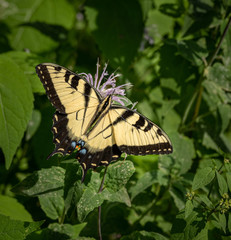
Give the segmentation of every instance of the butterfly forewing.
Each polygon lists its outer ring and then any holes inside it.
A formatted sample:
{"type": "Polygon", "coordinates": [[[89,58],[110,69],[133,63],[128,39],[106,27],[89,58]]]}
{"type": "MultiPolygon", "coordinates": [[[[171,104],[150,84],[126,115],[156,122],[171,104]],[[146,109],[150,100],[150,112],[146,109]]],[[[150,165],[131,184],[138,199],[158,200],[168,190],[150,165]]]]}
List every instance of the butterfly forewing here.
{"type": "Polygon", "coordinates": [[[40,79],[44,86],[47,95],[49,99],[55,108],[61,113],[71,113],[76,111],[82,109],[93,106],[98,106],[100,102],[100,97],[90,84],[81,78],[81,77],[67,69],[54,64],[40,64],[36,67],[36,71],[40,79]]]}
{"type": "Polygon", "coordinates": [[[36,71],[43,84],[49,99],[57,110],[53,118],[53,124],[52,131],[54,135],[53,141],[56,145],[55,149],[50,156],[56,153],[70,154],[77,148],[77,157],[84,171],[83,180],[88,168],[95,168],[101,165],[108,165],[112,160],[116,160],[120,157],[122,152],[135,155],[160,154],[167,154],[172,152],[172,145],[168,137],[164,131],[145,117],[133,110],[123,107],[111,105],[111,96],[102,99],[99,92],[89,83],[76,74],[67,69],[57,65],[48,63],[49,64],[40,64],[36,67],[36,71]]]}

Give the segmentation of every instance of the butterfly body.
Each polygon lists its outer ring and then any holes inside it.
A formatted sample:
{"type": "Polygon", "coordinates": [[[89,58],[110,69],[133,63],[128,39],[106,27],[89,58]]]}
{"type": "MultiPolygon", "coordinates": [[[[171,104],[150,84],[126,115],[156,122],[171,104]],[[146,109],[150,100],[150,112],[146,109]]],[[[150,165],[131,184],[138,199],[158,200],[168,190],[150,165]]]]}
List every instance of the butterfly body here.
{"type": "Polygon", "coordinates": [[[55,149],[50,156],[56,153],[62,153],[63,155],[70,154],[76,149],[78,150],[76,156],[80,163],[84,171],[83,179],[89,168],[95,168],[102,165],[108,165],[111,161],[116,160],[121,156],[122,152],[129,154],[139,155],[156,154],[167,154],[172,152],[172,145],[166,133],[148,119],[137,112],[126,107],[113,104],[111,94],[104,98],[89,82],[67,69],[57,65],[49,63],[46,63],[37,65],[36,71],[43,84],[49,99],[57,111],[54,113],[52,130],[54,137],[53,141],[56,145],[55,149]]]}

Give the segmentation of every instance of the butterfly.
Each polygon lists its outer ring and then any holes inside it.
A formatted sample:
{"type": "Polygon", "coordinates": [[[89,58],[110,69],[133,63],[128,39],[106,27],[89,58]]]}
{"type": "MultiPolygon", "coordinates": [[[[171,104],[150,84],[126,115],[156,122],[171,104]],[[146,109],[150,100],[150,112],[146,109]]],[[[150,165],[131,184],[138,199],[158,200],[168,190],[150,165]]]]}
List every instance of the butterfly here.
{"type": "Polygon", "coordinates": [[[53,124],[52,129],[55,148],[48,158],[57,153],[65,154],[70,154],[77,149],[77,153],[76,157],[82,166],[83,172],[82,182],[89,168],[93,169],[103,165],[109,165],[111,161],[115,161],[124,153],[132,155],[167,154],[172,153],[173,149],[170,139],[163,130],[147,118],[136,111],[112,102],[112,94],[105,97],[102,97],[99,91],[90,83],[79,75],[61,66],[50,63],[44,63],[36,66],[36,71],[46,91],[47,96],[56,110],[53,117],[53,124]]]}

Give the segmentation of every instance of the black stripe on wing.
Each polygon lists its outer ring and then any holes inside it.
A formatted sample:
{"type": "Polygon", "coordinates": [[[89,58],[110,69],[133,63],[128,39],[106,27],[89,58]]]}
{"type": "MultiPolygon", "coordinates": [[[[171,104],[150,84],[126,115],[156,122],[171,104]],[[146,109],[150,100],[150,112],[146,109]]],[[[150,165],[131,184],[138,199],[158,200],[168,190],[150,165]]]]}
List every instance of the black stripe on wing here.
{"type": "MultiPolygon", "coordinates": [[[[152,128],[156,127],[157,128],[156,132],[153,128],[153,130],[155,134],[154,137],[151,133],[152,138],[148,140],[150,141],[150,144],[141,145],[137,145],[121,144],[117,141],[116,143],[121,151],[122,152],[133,155],[138,155],[161,154],[168,154],[172,153],[173,149],[170,141],[166,133],[156,125],[153,123],[148,119],[137,112],[132,110],[125,107],[122,107],[112,106],[112,110],[114,109],[116,112],[116,109],[123,109],[124,111],[121,116],[118,113],[118,117],[113,121],[111,125],[114,127],[119,126],[120,123],[121,125],[121,131],[123,131],[123,124],[129,124],[131,127],[131,133],[127,133],[127,134],[131,134],[130,138],[134,137],[132,133],[136,130],[134,129],[140,130],[140,134],[147,134],[152,128]],[[132,118],[135,115],[140,117],[134,122],[132,118]],[[162,138],[166,140],[164,143],[162,138]]],[[[120,134],[117,128],[117,132],[114,134],[120,134]]]]}
{"type": "Polygon", "coordinates": [[[71,146],[73,139],[70,138],[68,134],[67,123],[68,123],[68,119],[66,114],[61,114],[58,112],[56,112],[53,117],[53,124],[52,128],[53,136],[53,142],[55,145],[55,147],[54,151],[47,157],[49,158],[55,154],[58,153],[64,154],[62,155],[70,154],[76,149],[71,146]]]}
{"type": "Polygon", "coordinates": [[[81,165],[83,169],[83,175],[82,180],[83,182],[88,169],[92,168],[93,169],[97,168],[97,167],[105,165],[106,166],[110,164],[111,162],[116,160],[121,156],[121,152],[117,146],[118,145],[112,145],[114,146],[109,146],[107,147],[103,150],[92,152],[89,151],[87,146],[85,146],[79,151],[78,151],[76,156],[81,165]]]}
{"type": "MultiPolygon", "coordinates": [[[[59,73],[63,68],[61,66],[41,64],[40,64],[36,66],[36,72],[40,79],[46,91],[46,93],[53,106],[62,113],[65,113],[65,106],[62,104],[53,84],[53,80],[50,74],[51,69],[48,69],[47,66],[51,67],[52,68],[53,66],[52,74],[57,74],[57,78],[59,73]]],[[[73,89],[74,91],[78,89],[77,88],[79,82],[80,76],[66,69],[65,70],[66,72],[64,78],[66,83],[70,85],[73,89]],[[71,80],[70,79],[71,74],[73,76],[71,80]]]]}

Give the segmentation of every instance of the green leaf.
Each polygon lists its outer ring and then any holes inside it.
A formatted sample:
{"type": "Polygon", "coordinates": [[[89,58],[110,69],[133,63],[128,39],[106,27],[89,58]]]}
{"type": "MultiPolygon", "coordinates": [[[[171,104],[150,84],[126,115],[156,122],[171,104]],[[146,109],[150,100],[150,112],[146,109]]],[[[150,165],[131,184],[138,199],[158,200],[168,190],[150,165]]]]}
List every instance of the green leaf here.
{"type": "MultiPolygon", "coordinates": [[[[117,162],[113,164],[109,165],[107,173],[105,178],[104,187],[103,191],[99,193],[98,191],[101,183],[100,174],[95,172],[92,172],[91,180],[84,191],[77,205],[77,209],[78,217],[79,221],[82,222],[88,214],[92,211],[97,207],[101,206],[105,199],[106,200],[116,202],[120,202],[124,203],[130,207],[130,199],[124,186],[135,171],[134,164],[130,161],[124,161],[122,162],[117,162]]],[[[101,171],[104,172],[104,169],[101,171]]]]}
{"type": "Polygon", "coordinates": [[[0,195],[0,214],[7,216],[9,216],[13,221],[13,219],[16,220],[32,222],[33,220],[30,214],[24,207],[24,206],[15,199],[11,197],[0,195]]]}
{"type": "Polygon", "coordinates": [[[135,239],[144,240],[166,240],[168,239],[164,236],[158,233],[153,232],[141,231],[136,231],[131,234],[127,236],[124,236],[120,239],[123,240],[131,240],[135,239]]]}
{"type": "Polygon", "coordinates": [[[105,181],[105,186],[109,189],[114,191],[118,191],[120,188],[126,184],[135,171],[135,170],[134,166],[132,162],[127,160],[128,161],[119,161],[109,166],[106,176],[105,181]]]}
{"type": "Polygon", "coordinates": [[[192,212],[194,207],[192,201],[191,200],[187,200],[185,206],[185,218],[187,218],[192,212]]]}
{"type": "Polygon", "coordinates": [[[64,193],[65,205],[65,209],[66,213],[69,209],[75,209],[76,206],[83,193],[84,189],[84,184],[81,183],[82,174],[82,170],[79,163],[73,162],[75,163],[66,164],[66,169],[64,183],[64,193]]]}
{"type": "Polygon", "coordinates": [[[215,170],[210,167],[206,167],[202,169],[200,169],[197,171],[193,181],[192,188],[193,192],[194,191],[207,185],[214,179],[215,175],[215,170]]]}
{"type": "Polygon", "coordinates": [[[28,141],[34,134],[37,130],[40,124],[41,120],[41,114],[38,110],[34,110],[32,113],[32,116],[28,124],[28,126],[26,134],[26,140],[28,141]]]}
{"type": "Polygon", "coordinates": [[[113,193],[107,189],[103,190],[106,192],[104,192],[104,196],[105,200],[107,200],[111,202],[117,202],[124,203],[129,207],[131,207],[131,201],[126,188],[124,187],[121,188],[121,189],[113,193]]]}
{"type": "Polygon", "coordinates": [[[214,140],[208,133],[208,132],[205,131],[203,135],[203,138],[202,143],[206,148],[210,148],[218,152],[220,151],[218,150],[220,150],[218,146],[214,140]]]}
{"type": "Polygon", "coordinates": [[[221,227],[221,228],[224,232],[225,234],[226,232],[226,218],[225,214],[219,213],[219,223],[221,227]]]}
{"type": "Polygon", "coordinates": [[[202,229],[200,233],[193,239],[196,240],[210,240],[210,238],[208,237],[210,237],[208,233],[209,231],[209,229],[207,228],[203,228],[205,229],[202,229]]]}
{"type": "Polygon", "coordinates": [[[181,212],[177,215],[172,227],[171,232],[171,240],[190,240],[195,238],[202,230],[206,228],[206,221],[207,221],[205,217],[201,211],[195,208],[187,218],[185,218],[185,213],[181,212]]]}
{"type": "Polygon", "coordinates": [[[115,1],[111,0],[88,0],[85,8],[86,14],[88,21],[90,30],[95,38],[96,41],[106,57],[113,65],[120,66],[124,69],[126,69],[133,59],[140,45],[141,40],[143,32],[142,15],[142,11],[138,1],[134,0],[126,0],[128,1],[119,0],[115,1]],[[104,24],[106,20],[107,24],[104,24]],[[113,9],[113,11],[109,10],[113,9]]]}
{"type": "Polygon", "coordinates": [[[74,225],[68,224],[63,224],[53,223],[49,225],[48,228],[43,228],[43,229],[38,231],[31,234],[26,238],[29,240],[39,240],[44,239],[51,240],[55,239],[56,240],[68,240],[73,239],[79,240],[84,239],[82,240],[93,239],[91,238],[79,237],[79,235],[84,227],[86,226],[86,223],[78,224],[74,225]]]}
{"type": "Polygon", "coordinates": [[[48,217],[54,220],[59,218],[62,216],[64,209],[63,188],[59,190],[51,191],[44,194],[38,196],[41,206],[42,209],[48,217]]]}
{"type": "Polygon", "coordinates": [[[77,208],[78,218],[80,222],[84,221],[84,220],[88,214],[103,203],[105,198],[104,197],[104,190],[103,192],[99,193],[95,190],[90,188],[87,188],[84,192],[77,205],[77,208]]]}
{"type": "Polygon", "coordinates": [[[228,187],[224,177],[217,171],[216,172],[217,179],[218,181],[219,191],[221,196],[225,193],[229,192],[228,191],[228,187]]]}
{"type": "Polygon", "coordinates": [[[129,192],[131,193],[131,198],[132,200],[139,194],[149,187],[155,183],[159,183],[160,182],[159,179],[162,178],[166,178],[166,176],[159,170],[152,170],[154,171],[147,172],[140,178],[138,180],[135,184],[135,185],[131,187],[129,192]]]}
{"type": "Polygon", "coordinates": [[[27,78],[31,85],[33,93],[45,93],[44,87],[43,86],[37,75],[36,73],[35,75],[35,66],[42,61],[44,60],[40,58],[37,55],[23,51],[12,51],[2,54],[2,55],[7,57],[14,61],[23,72],[27,78]]]}
{"type": "Polygon", "coordinates": [[[200,194],[198,195],[201,201],[205,203],[207,207],[212,208],[213,208],[213,204],[207,196],[208,195],[202,194],[200,194]]]}
{"type": "Polygon", "coordinates": [[[41,226],[44,221],[34,222],[27,222],[16,220],[12,220],[8,217],[0,214],[0,239],[9,240],[16,240],[14,239],[20,240],[24,240],[26,237],[28,235],[34,231],[35,231],[41,226]]]}
{"type": "Polygon", "coordinates": [[[227,183],[230,193],[231,191],[231,172],[226,172],[227,183]]]}
{"type": "Polygon", "coordinates": [[[25,195],[30,196],[38,196],[40,201],[41,207],[48,217],[52,219],[57,219],[62,215],[64,208],[64,201],[63,197],[64,191],[63,189],[64,185],[64,178],[65,170],[60,167],[53,167],[49,169],[43,169],[39,171],[35,172],[13,188],[12,191],[16,193],[25,195]]]}
{"type": "Polygon", "coordinates": [[[186,190],[183,186],[181,182],[178,181],[173,184],[169,190],[170,195],[173,197],[175,205],[176,205],[179,210],[182,210],[185,206],[185,200],[186,190]]]}
{"type": "Polygon", "coordinates": [[[63,224],[53,223],[48,226],[48,229],[52,230],[54,232],[58,232],[62,234],[62,233],[68,235],[71,239],[75,239],[75,238],[79,237],[79,235],[82,230],[86,225],[88,223],[75,224],[77,225],[63,224]]]}
{"type": "Polygon", "coordinates": [[[228,218],[228,229],[230,233],[231,231],[231,213],[229,213],[228,218]]]}
{"type": "Polygon", "coordinates": [[[194,147],[193,142],[192,140],[184,136],[177,133],[173,134],[170,136],[173,146],[174,150],[171,156],[161,156],[160,159],[161,160],[160,162],[163,166],[166,164],[165,161],[169,161],[165,159],[168,158],[174,158],[175,164],[174,162],[174,166],[170,166],[171,170],[175,169],[180,173],[178,174],[183,174],[187,172],[191,167],[192,163],[192,160],[195,156],[195,151],[194,147]]]}
{"type": "Polygon", "coordinates": [[[205,39],[201,38],[200,37],[200,41],[196,42],[195,40],[188,40],[182,41],[180,40],[176,42],[176,45],[180,54],[189,61],[190,61],[195,65],[199,66],[203,63],[203,59],[205,59],[208,55],[209,53],[206,46],[206,42],[205,39]]]}
{"type": "Polygon", "coordinates": [[[13,157],[15,153],[17,148],[20,144],[21,140],[26,129],[28,123],[31,117],[33,105],[33,97],[31,87],[25,76],[22,71],[11,59],[4,56],[0,56],[0,133],[1,131],[0,140],[0,146],[2,149],[5,156],[6,168],[9,168],[13,157]]]}
{"type": "Polygon", "coordinates": [[[65,170],[63,168],[54,166],[49,169],[44,169],[37,171],[36,171],[31,175],[26,178],[21,182],[15,186],[12,190],[14,193],[29,196],[36,196],[45,194],[51,192],[55,192],[60,190],[63,189],[64,183],[65,170]]]}
{"type": "Polygon", "coordinates": [[[28,49],[33,52],[43,52],[51,49],[57,46],[56,42],[51,39],[51,38],[44,35],[37,30],[27,26],[23,26],[18,27],[20,24],[38,22],[43,22],[51,24],[59,25],[70,29],[74,21],[75,16],[75,12],[73,6],[64,0],[55,0],[47,1],[43,0],[35,1],[29,1],[23,0],[21,1],[11,0],[15,7],[15,11],[6,19],[7,23],[12,27],[12,32],[10,35],[11,46],[15,49],[19,50],[28,49]]]}

